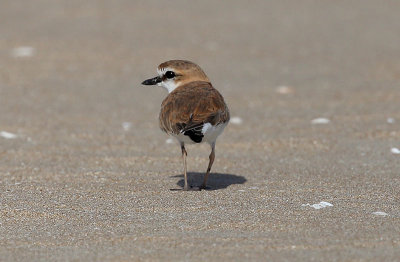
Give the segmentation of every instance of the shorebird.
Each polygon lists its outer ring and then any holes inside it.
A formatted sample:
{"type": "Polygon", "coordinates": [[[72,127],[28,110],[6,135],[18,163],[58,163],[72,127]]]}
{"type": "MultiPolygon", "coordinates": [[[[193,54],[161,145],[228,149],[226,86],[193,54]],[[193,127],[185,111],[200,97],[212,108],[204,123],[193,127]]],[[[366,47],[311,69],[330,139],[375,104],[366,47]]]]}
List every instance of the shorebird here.
{"type": "Polygon", "coordinates": [[[157,85],[166,88],[169,93],[162,103],[159,115],[159,123],[161,130],[174,137],[178,140],[181,148],[183,162],[184,184],[183,190],[187,191],[194,188],[188,185],[186,160],[187,154],[185,147],[186,144],[196,144],[205,142],[209,144],[211,148],[208,167],[202,184],[198,190],[206,189],[206,185],[209,174],[215,158],[215,145],[217,137],[221,134],[228,123],[230,118],[229,110],[222,95],[212,86],[209,79],[200,67],[196,64],[192,62],[183,60],[170,60],[159,65],[157,69],[158,76],[141,82],[144,85],[157,85]]]}

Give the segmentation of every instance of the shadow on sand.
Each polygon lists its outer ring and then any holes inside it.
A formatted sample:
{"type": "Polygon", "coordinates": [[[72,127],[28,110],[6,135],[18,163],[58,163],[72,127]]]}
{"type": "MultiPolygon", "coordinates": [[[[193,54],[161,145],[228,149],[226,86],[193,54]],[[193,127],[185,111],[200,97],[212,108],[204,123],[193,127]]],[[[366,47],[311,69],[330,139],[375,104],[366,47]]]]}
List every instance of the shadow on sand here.
{"type": "MultiPolygon", "coordinates": [[[[242,184],[247,181],[245,177],[231,174],[214,173],[210,173],[207,183],[207,186],[206,190],[217,190],[226,188],[233,184],[242,184]]],[[[193,187],[198,187],[202,184],[205,173],[193,172],[188,172],[188,184],[193,187]]],[[[182,188],[183,188],[184,184],[183,174],[181,175],[170,176],[173,177],[178,177],[182,178],[176,184],[182,188]]],[[[180,189],[170,189],[173,190],[182,190],[180,189]]]]}

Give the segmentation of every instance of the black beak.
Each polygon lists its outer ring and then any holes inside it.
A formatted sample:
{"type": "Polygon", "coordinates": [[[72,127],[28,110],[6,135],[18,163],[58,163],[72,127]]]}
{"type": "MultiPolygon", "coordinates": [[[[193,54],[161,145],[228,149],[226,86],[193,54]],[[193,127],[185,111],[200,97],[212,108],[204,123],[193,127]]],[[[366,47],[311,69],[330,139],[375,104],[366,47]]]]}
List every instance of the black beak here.
{"type": "Polygon", "coordinates": [[[155,85],[161,82],[162,82],[162,80],[160,76],[155,77],[150,79],[148,79],[142,82],[142,85],[155,85]]]}

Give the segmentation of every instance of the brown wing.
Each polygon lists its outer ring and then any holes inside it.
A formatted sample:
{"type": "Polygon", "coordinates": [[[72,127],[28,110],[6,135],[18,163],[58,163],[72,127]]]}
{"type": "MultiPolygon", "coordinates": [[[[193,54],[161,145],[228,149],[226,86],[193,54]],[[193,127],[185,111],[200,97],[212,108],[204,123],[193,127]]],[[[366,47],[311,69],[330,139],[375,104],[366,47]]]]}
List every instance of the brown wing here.
{"type": "Polygon", "coordinates": [[[160,127],[164,132],[177,134],[188,130],[197,128],[201,126],[205,123],[210,123],[213,125],[228,122],[230,117],[228,108],[221,94],[208,82],[198,81],[200,82],[192,82],[178,88],[169,94],[162,103],[159,119],[160,127]]]}

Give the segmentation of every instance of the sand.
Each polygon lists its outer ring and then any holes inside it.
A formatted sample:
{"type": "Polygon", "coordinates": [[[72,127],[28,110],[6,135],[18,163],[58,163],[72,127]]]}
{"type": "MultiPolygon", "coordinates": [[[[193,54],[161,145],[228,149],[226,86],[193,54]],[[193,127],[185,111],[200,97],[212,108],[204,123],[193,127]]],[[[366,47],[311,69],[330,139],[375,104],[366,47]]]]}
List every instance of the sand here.
{"type": "MultiPolygon", "coordinates": [[[[399,1],[353,1],[198,1],[62,1],[39,0],[35,1],[3,1],[0,10],[0,172],[0,261],[392,261],[400,259],[400,156],[392,148],[400,148],[400,66],[399,1]],[[181,192],[182,168],[179,145],[158,129],[158,112],[166,91],[158,87],[139,85],[142,81],[155,75],[157,64],[170,59],[189,59],[199,64],[226,99],[234,119],[217,142],[216,157],[209,183],[210,190],[195,192],[181,192]]],[[[198,186],[207,167],[209,146],[188,146],[188,167],[191,184],[198,186]]]]}

